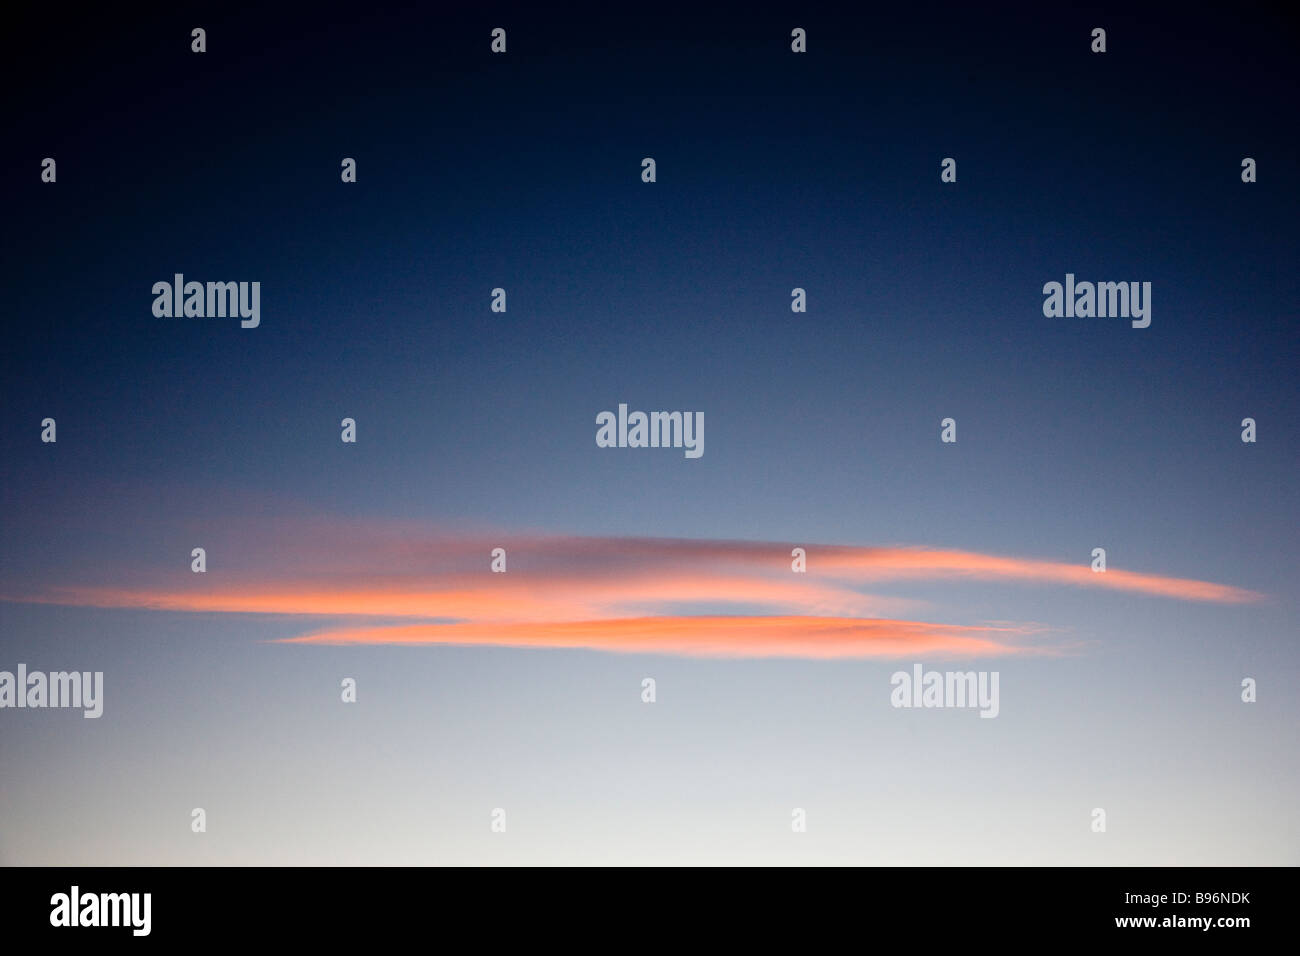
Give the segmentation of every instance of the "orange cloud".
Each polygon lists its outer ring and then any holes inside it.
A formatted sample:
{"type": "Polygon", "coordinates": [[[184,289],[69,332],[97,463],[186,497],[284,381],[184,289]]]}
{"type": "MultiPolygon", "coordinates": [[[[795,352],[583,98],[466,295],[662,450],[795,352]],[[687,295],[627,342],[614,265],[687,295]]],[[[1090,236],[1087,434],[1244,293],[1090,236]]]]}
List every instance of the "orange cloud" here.
{"type": "Polygon", "coordinates": [[[1036,651],[1008,642],[1036,631],[1025,627],[977,627],[894,620],[792,616],[748,617],[697,616],[689,617],[653,617],[557,623],[413,625],[326,630],[282,642],[341,645],[453,645],[585,649],[609,652],[676,655],[696,657],[797,658],[809,659],[888,658],[921,655],[968,657],[1031,653],[1036,651]]]}
{"type": "Polygon", "coordinates": [[[980,654],[1027,652],[1011,640],[1029,631],[1012,627],[963,627],[892,618],[921,602],[863,593],[862,586],[881,582],[956,579],[1088,587],[1184,600],[1236,604],[1259,600],[1262,595],[1229,585],[1119,569],[1094,574],[1086,562],[1067,563],[917,547],[807,546],[807,574],[792,574],[788,544],[677,539],[538,536],[447,536],[391,525],[278,525],[266,541],[249,533],[212,551],[228,558],[225,567],[197,576],[181,570],[155,577],[154,586],[76,585],[5,594],[3,600],[69,605],[193,612],[252,613],[342,618],[409,618],[427,623],[330,629],[295,639],[307,643],[411,643],[575,647],[620,651],[803,657],[885,656],[944,651],[980,654]],[[495,546],[508,547],[509,573],[490,573],[487,558],[495,546]],[[286,576],[281,567],[306,569],[286,576]]]}
{"type": "Polygon", "coordinates": [[[871,614],[887,604],[903,605],[903,601],[870,597],[836,585],[825,585],[787,574],[787,581],[717,574],[635,574],[624,579],[541,576],[534,579],[522,573],[493,574],[485,570],[477,575],[430,577],[408,580],[341,581],[327,585],[312,581],[235,583],[209,590],[139,590],[86,587],[57,588],[22,599],[32,603],[197,612],[257,613],[330,616],[460,618],[501,622],[555,619],[599,619],[629,609],[646,609],[672,603],[703,602],[780,606],[820,613],[871,614]]]}
{"type": "Polygon", "coordinates": [[[960,551],[919,548],[847,548],[829,547],[818,563],[830,574],[865,581],[958,578],[1056,583],[1136,592],[1177,599],[1223,603],[1245,603],[1260,600],[1262,595],[1245,589],[1198,580],[1164,576],[1111,568],[1104,572],[1093,572],[1089,564],[1066,563],[1004,557],[960,551]]]}

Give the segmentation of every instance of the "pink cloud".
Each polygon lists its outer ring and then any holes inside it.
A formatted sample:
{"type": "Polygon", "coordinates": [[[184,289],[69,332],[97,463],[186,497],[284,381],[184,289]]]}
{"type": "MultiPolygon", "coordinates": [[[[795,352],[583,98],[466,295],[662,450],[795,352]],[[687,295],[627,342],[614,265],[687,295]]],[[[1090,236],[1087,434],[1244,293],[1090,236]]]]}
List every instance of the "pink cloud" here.
{"type": "Polygon", "coordinates": [[[284,642],[338,645],[444,645],[582,649],[622,653],[663,654],[695,657],[796,658],[810,659],[889,658],[931,655],[954,657],[1001,656],[1045,651],[1013,643],[1037,630],[1025,627],[963,626],[894,620],[792,616],[741,617],[694,616],[690,617],[653,617],[572,622],[549,622],[502,625],[479,623],[348,628],[316,632],[284,642]]]}
{"type": "Polygon", "coordinates": [[[280,521],[270,537],[248,526],[210,551],[210,571],[198,576],[185,569],[151,575],[152,583],[65,585],[5,593],[3,600],[69,605],[193,612],[252,613],[342,618],[409,618],[422,624],[331,628],[296,640],[307,643],[413,643],[575,647],[691,654],[824,657],[904,655],[940,649],[982,654],[1023,653],[1028,649],[1011,639],[1029,632],[1019,627],[960,627],[892,617],[921,603],[911,599],[863,593],[862,587],[891,581],[960,580],[1083,587],[1192,601],[1238,604],[1262,599],[1256,592],[1206,581],[1119,569],[1094,574],[1086,562],[1069,563],[919,547],[856,547],[807,544],[807,574],[793,574],[788,544],[652,538],[601,538],[534,535],[446,535],[407,525],[280,521]],[[497,545],[508,549],[509,572],[490,572],[489,553],[497,545]]]}

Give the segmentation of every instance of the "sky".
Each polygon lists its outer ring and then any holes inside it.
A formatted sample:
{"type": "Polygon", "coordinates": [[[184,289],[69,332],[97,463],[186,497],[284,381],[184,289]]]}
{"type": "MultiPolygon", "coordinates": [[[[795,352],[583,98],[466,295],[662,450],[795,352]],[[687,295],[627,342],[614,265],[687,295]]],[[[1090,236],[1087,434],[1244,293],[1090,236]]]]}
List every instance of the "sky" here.
{"type": "Polygon", "coordinates": [[[1297,227],[1295,30],[1263,12],[1229,19],[1185,9],[1093,6],[858,11],[797,7],[411,10],[236,12],[221,7],[65,16],[26,11],[3,39],[12,100],[3,162],[5,335],[0,368],[0,671],[103,671],[104,711],[0,708],[0,862],[9,865],[697,865],[1296,865],[1297,721],[1297,227]],[[705,450],[598,447],[597,415],[620,407],[703,413],[705,450]],[[892,706],[892,674],[926,670],[999,673],[999,713],[892,706]],[[1077,280],[1151,282],[1151,322],[1045,315],[1043,286],[1077,280]],[[259,281],[260,322],[153,314],[155,282],[259,281]],[[1089,52],[1096,26],[1108,30],[1105,54],[1089,52]],[[193,27],[206,28],[206,53],[190,52],[193,27]]]}

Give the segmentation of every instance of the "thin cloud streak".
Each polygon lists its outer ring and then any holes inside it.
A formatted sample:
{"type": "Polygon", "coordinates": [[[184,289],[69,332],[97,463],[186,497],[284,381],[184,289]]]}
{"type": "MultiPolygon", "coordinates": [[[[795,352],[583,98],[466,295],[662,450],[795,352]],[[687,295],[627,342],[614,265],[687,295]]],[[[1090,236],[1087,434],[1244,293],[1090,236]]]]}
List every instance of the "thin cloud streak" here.
{"type": "Polygon", "coordinates": [[[389,580],[356,581],[356,577],[326,585],[314,581],[270,582],[258,580],[211,590],[153,591],[112,588],[59,588],[23,600],[35,603],[192,612],[213,612],[327,616],[461,618],[498,622],[595,619],[689,602],[728,603],[800,610],[809,613],[866,615],[916,602],[869,596],[837,585],[821,584],[787,573],[787,580],[698,573],[672,576],[633,575],[625,579],[532,577],[518,571],[495,575],[486,570],[478,574],[389,580]]]}
{"type": "Polygon", "coordinates": [[[1009,641],[1035,634],[1039,629],[1023,626],[963,626],[892,620],[797,616],[753,617],[699,616],[691,617],[655,617],[574,622],[518,624],[507,627],[483,623],[354,628],[319,632],[276,642],[336,645],[436,645],[582,649],[609,652],[717,658],[782,658],[827,659],[893,658],[920,655],[975,657],[1052,653],[1050,649],[1019,646],[1009,641]]]}
{"type": "Polygon", "coordinates": [[[831,547],[822,560],[829,574],[870,581],[917,579],[926,580],[964,578],[979,580],[1002,580],[1034,583],[1045,582],[1134,592],[1183,600],[1236,604],[1260,601],[1264,595],[1249,590],[1210,582],[1110,568],[1103,572],[1094,572],[1089,565],[1004,557],[960,551],[918,548],[862,549],[842,549],[831,547]]]}
{"type": "Polygon", "coordinates": [[[925,602],[861,592],[863,585],[894,581],[967,580],[1096,588],[1190,601],[1238,604],[1260,600],[1262,595],[1230,585],[1117,569],[1095,574],[1089,566],[922,547],[861,547],[806,545],[807,573],[792,574],[789,544],[650,538],[600,538],[527,535],[440,535],[427,529],[349,522],[340,530],[313,521],[276,526],[274,539],[224,541],[218,553],[240,565],[197,575],[179,570],[154,577],[156,586],[75,585],[4,594],[2,600],[74,606],[339,618],[410,618],[422,624],[338,627],[295,638],[293,642],[321,644],[449,644],[560,647],[715,656],[874,657],[936,652],[989,655],[1031,652],[1013,640],[1039,629],[1021,625],[964,627],[895,618],[925,602]],[[278,573],[299,546],[312,571],[291,576],[278,573]],[[510,569],[503,574],[489,570],[492,548],[506,547],[510,569]]]}

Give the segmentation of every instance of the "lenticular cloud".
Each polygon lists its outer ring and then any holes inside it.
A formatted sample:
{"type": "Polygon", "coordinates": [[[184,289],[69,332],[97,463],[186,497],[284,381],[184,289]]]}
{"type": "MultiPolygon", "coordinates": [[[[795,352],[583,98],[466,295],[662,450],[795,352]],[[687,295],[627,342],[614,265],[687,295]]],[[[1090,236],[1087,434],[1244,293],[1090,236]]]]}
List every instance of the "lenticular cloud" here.
{"type": "Polygon", "coordinates": [[[807,571],[795,572],[789,543],[509,534],[453,535],[396,524],[296,522],[269,528],[233,527],[219,547],[225,559],[220,574],[169,575],[148,586],[95,583],[5,591],[4,600],[179,612],[291,615],[338,619],[336,623],[286,640],[298,644],[507,646],[712,657],[893,658],[927,655],[974,657],[1053,653],[1063,646],[1040,643],[1052,629],[1033,623],[935,623],[915,618],[918,605],[934,614],[934,604],[875,592],[893,582],[973,580],[1001,584],[1087,588],[1187,601],[1239,604],[1259,600],[1262,595],[1229,585],[1120,569],[1096,573],[1084,564],[917,547],[867,547],[803,544],[807,571]]]}

